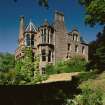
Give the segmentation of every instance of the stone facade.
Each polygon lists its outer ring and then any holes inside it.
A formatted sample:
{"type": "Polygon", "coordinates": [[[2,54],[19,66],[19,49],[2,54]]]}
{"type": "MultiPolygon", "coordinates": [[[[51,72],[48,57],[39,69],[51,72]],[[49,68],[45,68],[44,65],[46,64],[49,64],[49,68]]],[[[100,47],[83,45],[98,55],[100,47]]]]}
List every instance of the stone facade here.
{"type": "Polygon", "coordinates": [[[16,50],[15,57],[16,59],[20,59],[24,57],[24,52],[21,50],[26,47],[31,47],[33,50],[33,54],[34,56],[39,55],[40,60],[39,67],[41,73],[45,73],[45,68],[46,64],[55,64],[55,62],[62,60],[68,59],[78,55],[85,58],[88,62],[88,44],[84,43],[80,41],[80,34],[77,28],[73,28],[71,32],[67,32],[64,21],[64,14],[61,12],[56,11],[55,13],[54,20],[52,25],[49,24],[47,20],[45,20],[42,26],[38,27],[37,27],[30,21],[29,25],[26,27],[25,28],[24,17],[20,17],[20,24],[19,41],[18,39],[19,44],[18,48],[16,50]]]}

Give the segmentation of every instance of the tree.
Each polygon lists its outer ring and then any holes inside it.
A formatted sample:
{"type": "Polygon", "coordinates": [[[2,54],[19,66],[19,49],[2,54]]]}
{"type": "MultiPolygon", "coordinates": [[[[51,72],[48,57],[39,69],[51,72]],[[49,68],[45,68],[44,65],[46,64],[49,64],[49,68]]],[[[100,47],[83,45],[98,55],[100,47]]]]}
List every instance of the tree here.
{"type": "Polygon", "coordinates": [[[103,30],[103,31],[98,33],[97,35],[97,39],[96,40],[91,42],[89,45],[89,59],[90,61],[89,66],[92,66],[90,68],[94,69],[94,68],[98,69],[102,71],[105,70],[104,67],[105,69],[105,26],[103,30]]]}
{"type": "Polygon", "coordinates": [[[24,58],[22,59],[17,60],[16,63],[15,67],[16,71],[16,77],[15,84],[20,84],[18,85],[26,84],[30,85],[28,84],[34,84],[38,82],[43,82],[41,81],[47,79],[47,76],[45,75],[41,75],[39,69],[39,56],[38,55],[33,58],[33,53],[32,48],[25,48],[24,51],[24,58]]]}
{"type": "Polygon", "coordinates": [[[13,85],[15,81],[15,75],[16,77],[15,72],[15,70],[8,70],[10,71],[2,72],[1,70],[0,75],[0,85],[13,85]]]}
{"type": "Polygon", "coordinates": [[[97,46],[95,55],[97,59],[97,63],[96,64],[97,68],[101,70],[102,72],[103,70],[104,69],[105,71],[104,67],[105,69],[105,26],[103,30],[100,34],[99,33],[96,40],[97,46]]]}
{"type": "Polygon", "coordinates": [[[80,0],[81,5],[83,5],[86,11],[85,22],[85,23],[91,25],[89,26],[93,26],[97,23],[101,24],[105,24],[105,0],[80,0]]]}
{"type": "Polygon", "coordinates": [[[15,67],[15,58],[13,54],[7,53],[0,53],[0,70],[3,71],[7,71],[15,67]]]}

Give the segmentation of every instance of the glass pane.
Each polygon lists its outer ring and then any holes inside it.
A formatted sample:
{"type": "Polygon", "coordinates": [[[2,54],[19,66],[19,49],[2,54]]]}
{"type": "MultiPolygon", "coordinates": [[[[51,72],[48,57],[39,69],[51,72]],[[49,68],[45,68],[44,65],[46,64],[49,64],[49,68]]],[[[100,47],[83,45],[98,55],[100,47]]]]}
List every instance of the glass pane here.
{"type": "Polygon", "coordinates": [[[30,35],[28,33],[26,36],[26,46],[30,46],[30,35]]]}

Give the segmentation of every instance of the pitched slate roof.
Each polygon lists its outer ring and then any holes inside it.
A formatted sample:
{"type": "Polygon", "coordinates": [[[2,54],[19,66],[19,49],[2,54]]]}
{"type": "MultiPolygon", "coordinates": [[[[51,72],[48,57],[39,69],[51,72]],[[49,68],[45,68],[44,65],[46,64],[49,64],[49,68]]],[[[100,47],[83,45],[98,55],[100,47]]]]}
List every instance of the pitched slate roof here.
{"type": "Polygon", "coordinates": [[[36,32],[37,32],[37,28],[32,21],[30,21],[28,26],[26,27],[25,32],[31,32],[29,31],[36,32]]]}

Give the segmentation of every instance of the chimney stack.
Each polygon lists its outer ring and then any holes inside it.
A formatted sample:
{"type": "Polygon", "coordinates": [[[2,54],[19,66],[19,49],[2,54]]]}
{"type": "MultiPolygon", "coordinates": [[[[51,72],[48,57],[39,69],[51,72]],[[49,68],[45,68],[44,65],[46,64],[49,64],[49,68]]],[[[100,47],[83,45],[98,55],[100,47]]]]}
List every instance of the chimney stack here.
{"type": "Polygon", "coordinates": [[[24,35],[24,17],[22,15],[20,18],[20,23],[19,36],[19,40],[23,39],[24,37],[23,33],[24,35]]]}
{"type": "Polygon", "coordinates": [[[64,14],[62,12],[56,11],[55,12],[55,21],[64,22],[64,14]]]}

